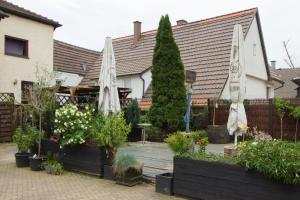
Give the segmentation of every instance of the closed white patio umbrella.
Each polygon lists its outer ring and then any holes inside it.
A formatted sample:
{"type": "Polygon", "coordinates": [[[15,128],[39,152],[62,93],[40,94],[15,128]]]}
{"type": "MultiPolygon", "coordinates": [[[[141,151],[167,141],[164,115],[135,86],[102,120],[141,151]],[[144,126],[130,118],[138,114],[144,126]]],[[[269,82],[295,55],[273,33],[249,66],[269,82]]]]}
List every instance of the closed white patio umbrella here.
{"type": "Polygon", "coordinates": [[[120,105],[117,86],[116,71],[116,66],[113,48],[112,41],[111,37],[106,37],[102,60],[101,68],[100,72],[99,81],[98,83],[100,88],[99,95],[99,101],[98,108],[99,112],[102,112],[106,114],[111,113],[117,112],[121,110],[120,105]]]}
{"type": "Polygon", "coordinates": [[[240,24],[234,26],[232,45],[230,64],[229,78],[228,80],[229,82],[230,96],[232,103],[230,107],[230,111],[227,126],[230,135],[234,135],[235,137],[234,144],[237,145],[237,136],[242,136],[244,127],[247,125],[247,120],[245,111],[243,103],[245,97],[246,91],[246,77],[244,57],[244,40],[242,28],[240,24]]]}

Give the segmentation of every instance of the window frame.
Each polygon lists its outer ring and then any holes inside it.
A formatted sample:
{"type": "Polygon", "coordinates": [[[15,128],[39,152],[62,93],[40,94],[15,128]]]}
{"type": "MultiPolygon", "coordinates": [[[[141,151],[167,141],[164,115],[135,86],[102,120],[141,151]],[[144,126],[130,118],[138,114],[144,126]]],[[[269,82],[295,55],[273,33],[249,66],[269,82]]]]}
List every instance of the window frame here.
{"type": "Polygon", "coordinates": [[[11,36],[5,35],[4,42],[4,51],[5,55],[12,56],[16,57],[29,59],[29,50],[28,45],[29,47],[28,40],[23,39],[11,36]],[[19,55],[12,53],[7,52],[6,47],[6,41],[7,39],[14,40],[21,42],[24,42],[25,43],[24,52],[23,54],[25,55],[19,55]]]}

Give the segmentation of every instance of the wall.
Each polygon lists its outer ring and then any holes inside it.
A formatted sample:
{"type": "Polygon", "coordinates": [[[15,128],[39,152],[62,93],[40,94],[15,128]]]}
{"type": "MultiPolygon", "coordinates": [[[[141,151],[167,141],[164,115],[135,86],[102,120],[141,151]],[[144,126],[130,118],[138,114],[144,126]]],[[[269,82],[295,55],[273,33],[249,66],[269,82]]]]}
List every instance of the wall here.
{"type": "MultiPolygon", "coordinates": [[[[258,20],[254,19],[246,36],[244,46],[245,57],[246,81],[246,99],[267,98],[267,87],[269,86],[267,73],[265,65],[262,47],[260,40],[258,28],[257,21],[258,20]]],[[[222,92],[221,99],[230,99],[229,86],[228,80],[222,92]]],[[[271,98],[274,97],[274,87],[270,87],[269,97],[271,98]]]]}
{"type": "Polygon", "coordinates": [[[56,76],[56,80],[58,81],[62,81],[62,86],[68,87],[69,86],[73,86],[71,87],[78,86],[81,81],[82,81],[83,78],[84,77],[77,74],[62,72],[57,72],[56,76]]]}
{"type": "Polygon", "coordinates": [[[132,98],[142,99],[143,97],[143,79],[142,81],[141,77],[145,80],[144,92],[146,91],[149,86],[151,82],[151,71],[150,69],[146,71],[140,76],[141,75],[135,75],[127,76],[117,77],[117,83],[118,87],[125,87],[125,83],[124,82],[129,80],[131,81],[131,85],[132,93],[127,97],[132,98]]]}
{"type": "Polygon", "coordinates": [[[9,92],[14,93],[16,101],[21,101],[21,81],[36,81],[36,67],[44,68],[48,71],[53,71],[53,35],[54,27],[47,25],[23,18],[18,17],[10,14],[10,17],[0,21],[0,92],[9,92]],[[11,36],[23,39],[28,40],[28,47],[29,59],[22,58],[10,56],[4,54],[4,47],[5,35],[11,36]],[[17,83],[14,86],[13,82],[17,79],[17,83]]]}

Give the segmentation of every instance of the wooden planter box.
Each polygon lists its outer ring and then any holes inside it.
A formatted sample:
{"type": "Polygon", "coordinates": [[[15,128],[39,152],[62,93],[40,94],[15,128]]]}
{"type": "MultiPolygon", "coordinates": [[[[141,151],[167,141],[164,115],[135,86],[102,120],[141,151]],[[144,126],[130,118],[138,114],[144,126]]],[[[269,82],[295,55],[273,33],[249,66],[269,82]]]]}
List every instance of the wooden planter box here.
{"type": "Polygon", "coordinates": [[[239,166],[220,163],[195,160],[184,158],[174,157],[174,194],[185,196],[198,199],[213,200],[217,199],[228,200],[233,200],[237,199],[242,200],[284,200],[282,199],[296,200],[300,200],[300,185],[287,185],[277,181],[270,179],[259,173],[253,171],[249,173],[239,166]]]}
{"type": "Polygon", "coordinates": [[[62,152],[61,161],[63,165],[64,169],[69,170],[80,172],[101,177],[103,176],[104,166],[106,162],[106,155],[104,149],[95,145],[91,145],[83,144],[82,145],[68,146],[63,147],[62,152]]]}
{"type": "Polygon", "coordinates": [[[173,174],[171,173],[163,173],[165,174],[160,174],[156,176],[156,192],[169,195],[173,195],[173,174]]]}
{"type": "Polygon", "coordinates": [[[46,155],[48,151],[49,152],[55,153],[59,154],[59,160],[63,165],[64,169],[68,170],[75,171],[91,175],[102,177],[104,169],[104,164],[108,163],[104,149],[95,145],[91,145],[85,144],[70,146],[65,146],[61,149],[58,142],[50,140],[42,140],[42,154],[46,155]]]}

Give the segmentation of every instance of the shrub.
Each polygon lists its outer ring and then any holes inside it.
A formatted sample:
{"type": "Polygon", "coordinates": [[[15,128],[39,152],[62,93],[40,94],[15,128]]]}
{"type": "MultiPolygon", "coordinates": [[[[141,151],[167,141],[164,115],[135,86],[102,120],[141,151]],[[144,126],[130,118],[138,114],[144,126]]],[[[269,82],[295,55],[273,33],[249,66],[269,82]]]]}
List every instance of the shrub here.
{"type": "Polygon", "coordinates": [[[294,141],[297,142],[297,137],[298,127],[300,116],[300,106],[296,106],[298,107],[294,107],[291,112],[290,114],[295,120],[296,118],[296,125],[294,137],[294,141]]]}
{"type": "Polygon", "coordinates": [[[93,132],[93,136],[97,144],[106,148],[111,158],[114,158],[114,156],[116,152],[118,147],[123,144],[127,142],[127,136],[131,130],[131,126],[127,125],[126,121],[122,112],[118,113],[114,113],[110,115],[104,115],[94,122],[92,127],[91,130],[93,132]]]}
{"type": "Polygon", "coordinates": [[[127,154],[121,154],[117,156],[114,162],[113,167],[114,173],[118,176],[123,176],[129,171],[137,173],[142,173],[143,165],[143,164],[136,160],[136,159],[133,155],[127,154]]]}
{"type": "Polygon", "coordinates": [[[168,145],[175,155],[178,156],[182,155],[186,153],[190,150],[191,150],[193,143],[192,145],[192,140],[185,134],[181,132],[177,132],[177,133],[167,136],[169,137],[165,140],[168,144],[168,145]]]}
{"type": "Polygon", "coordinates": [[[300,184],[300,143],[295,143],[284,141],[257,142],[249,141],[241,144],[238,156],[239,164],[247,169],[254,169],[258,171],[271,178],[277,179],[282,181],[287,184],[300,184]]]}
{"type": "Polygon", "coordinates": [[[225,156],[217,154],[201,152],[197,152],[193,153],[187,153],[182,156],[188,158],[195,160],[202,160],[210,162],[217,162],[229,164],[237,164],[238,162],[236,158],[228,156],[225,156]]]}
{"type": "Polygon", "coordinates": [[[24,131],[20,128],[17,128],[13,137],[13,141],[16,143],[18,150],[19,153],[27,153],[34,143],[38,136],[39,132],[35,127],[33,127],[27,126],[24,131]]]}
{"type": "Polygon", "coordinates": [[[280,97],[276,97],[275,100],[275,104],[276,112],[280,119],[281,131],[281,139],[283,139],[283,119],[287,111],[291,109],[291,107],[290,102],[289,102],[285,100],[280,97]]]}
{"type": "Polygon", "coordinates": [[[184,75],[184,67],[180,56],[180,52],[173,36],[172,27],[168,15],[160,17],[161,18],[156,36],[156,44],[154,50],[151,72],[152,72],[152,87],[153,85],[152,104],[149,113],[150,120],[153,126],[160,128],[164,134],[182,129],[184,125],[183,117],[186,111],[186,93],[184,75]]]}
{"type": "Polygon", "coordinates": [[[141,111],[138,105],[138,102],[135,98],[126,109],[125,112],[125,114],[126,120],[128,124],[131,124],[132,131],[133,129],[134,131],[137,127],[137,125],[140,121],[140,113],[141,111]]]}
{"type": "Polygon", "coordinates": [[[195,131],[196,130],[203,129],[207,127],[209,119],[208,118],[208,114],[209,114],[208,110],[208,106],[205,106],[205,107],[198,111],[195,111],[199,109],[195,108],[192,108],[191,111],[191,115],[190,120],[191,118],[190,125],[190,129],[195,131]]]}
{"type": "Polygon", "coordinates": [[[191,132],[191,135],[190,135],[196,145],[199,145],[199,151],[201,152],[205,152],[206,147],[208,144],[208,138],[206,132],[203,130],[198,130],[200,131],[195,131],[191,132]]]}
{"type": "Polygon", "coordinates": [[[55,118],[55,122],[56,126],[55,133],[60,134],[61,138],[60,139],[60,144],[61,146],[68,145],[81,144],[85,143],[87,136],[88,129],[90,128],[90,124],[92,116],[92,112],[95,110],[89,110],[91,109],[87,106],[83,112],[79,110],[76,106],[71,104],[67,104],[61,108],[57,110],[56,109],[55,118]]]}

